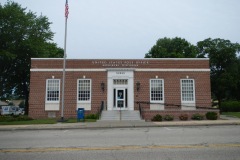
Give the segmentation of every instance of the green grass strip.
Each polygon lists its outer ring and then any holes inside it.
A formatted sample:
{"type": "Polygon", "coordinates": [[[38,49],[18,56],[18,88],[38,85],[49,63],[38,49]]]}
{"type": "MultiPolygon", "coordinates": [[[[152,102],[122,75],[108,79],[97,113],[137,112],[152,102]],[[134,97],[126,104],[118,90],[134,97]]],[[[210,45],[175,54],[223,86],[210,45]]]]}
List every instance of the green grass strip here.
{"type": "Polygon", "coordinates": [[[224,115],[232,117],[236,117],[240,118],[240,112],[223,112],[222,115],[224,115]]]}

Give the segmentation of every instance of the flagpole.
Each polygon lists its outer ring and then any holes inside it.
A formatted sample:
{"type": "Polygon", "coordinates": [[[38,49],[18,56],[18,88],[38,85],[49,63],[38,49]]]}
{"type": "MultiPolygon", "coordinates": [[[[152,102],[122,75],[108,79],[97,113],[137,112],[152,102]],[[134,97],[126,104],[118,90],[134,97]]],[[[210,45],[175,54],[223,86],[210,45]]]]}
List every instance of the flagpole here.
{"type": "Polygon", "coordinates": [[[62,101],[61,116],[61,120],[63,123],[64,119],[64,103],[65,105],[64,101],[65,95],[64,97],[65,93],[65,77],[66,61],[66,50],[67,34],[67,26],[68,10],[68,5],[67,0],[66,0],[65,9],[65,31],[64,46],[64,52],[63,67],[63,72],[62,87],[62,101]]]}

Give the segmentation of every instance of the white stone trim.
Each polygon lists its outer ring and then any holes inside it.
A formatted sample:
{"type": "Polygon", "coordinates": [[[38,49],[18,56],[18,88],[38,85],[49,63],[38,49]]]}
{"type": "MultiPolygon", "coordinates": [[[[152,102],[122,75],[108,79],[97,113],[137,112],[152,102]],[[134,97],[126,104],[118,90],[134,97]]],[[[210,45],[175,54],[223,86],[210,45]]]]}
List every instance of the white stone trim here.
{"type": "MultiPolygon", "coordinates": [[[[91,69],[85,68],[87,69],[67,69],[64,71],[71,72],[78,72],[83,71],[92,72],[97,71],[97,72],[114,71],[119,71],[117,70],[125,71],[129,71],[146,72],[178,72],[210,72],[210,69],[181,69],[173,68],[169,69],[169,68],[164,69],[158,68],[136,68],[135,70],[133,69],[117,69],[119,68],[107,69],[91,69]]],[[[29,70],[32,72],[63,72],[63,69],[59,69],[55,68],[51,69],[47,68],[33,68],[29,70]]]]}
{"type": "Polygon", "coordinates": [[[63,58],[31,58],[31,60],[63,60],[63,58]]]}
{"type": "Polygon", "coordinates": [[[154,60],[152,61],[157,60],[179,60],[177,61],[186,60],[209,60],[209,58],[145,58],[141,60],[154,60]]]}
{"type": "Polygon", "coordinates": [[[60,103],[59,102],[57,103],[46,102],[45,105],[45,111],[59,111],[60,103]]]}
{"type": "Polygon", "coordinates": [[[107,68],[106,71],[135,71],[135,68],[107,68]]]}
{"type": "Polygon", "coordinates": [[[164,110],[164,108],[165,108],[163,104],[152,104],[151,102],[150,106],[150,110],[164,110]]]}
{"type": "Polygon", "coordinates": [[[78,102],[77,105],[76,110],[78,110],[78,108],[84,108],[84,110],[92,111],[91,110],[91,103],[86,103],[88,102],[83,103],[85,102],[82,103],[78,102]]]}
{"type": "Polygon", "coordinates": [[[180,108],[183,110],[196,110],[196,103],[181,103],[182,107],[180,108]]]}
{"type": "Polygon", "coordinates": [[[107,96],[107,110],[116,110],[113,107],[113,98],[114,100],[113,93],[113,89],[116,88],[121,88],[128,89],[128,108],[127,106],[126,110],[134,110],[134,73],[133,71],[125,70],[117,69],[119,70],[112,71],[108,71],[107,79],[108,77],[107,84],[107,89],[108,87],[107,96]],[[114,79],[126,79],[128,80],[128,84],[126,85],[114,85],[113,82],[114,79]],[[118,72],[125,72],[119,74],[118,72]]]}
{"type": "Polygon", "coordinates": [[[157,68],[147,69],[143,68],[145,69],[139,69],[141,68],[137,69],[134,71],[139,71],[137,72],[141,71],[145,72],[143,71],[147,72],[151,71],[156,72],[154,71],[163,72],[210,72],[210,69],[181,69],[173,68],[169,69],[169,68],[164,69],[166,68],[162,69],[157,68]]]}
{"type": "MultiPolygon", "coordinates": [[[[55,68],[51,69],[46,69],[48,68],[44,69],[42,69],[34,68],[29,70],[32,72],[63,72],[63,69],[55,69],[57,68],[53,69],[55,68]]],[[[107,70],[105,69],[65,69],[65,71],[72,72],[86,71],[89,72],[96,71],[103,72],[107,70]]]]}
{"type": "MultiPolygon", "coordinates": [[[[111,59],[105,58],[107,59],[65,59],[68,60],[144,60],[142,61],[147,60],[153,60],[151,61],[158,60],[179,60],[177,61],[186,60],[209,60],[209,58],[146,58],[142,59],[142,58],[137,59],[139,58],[133,59],[128,59],[124,58],[120,59],[115,59],[109,58],[111,59]]],[[[63,58],[30,58],[33,60],[63,60],[63,58]]]]}

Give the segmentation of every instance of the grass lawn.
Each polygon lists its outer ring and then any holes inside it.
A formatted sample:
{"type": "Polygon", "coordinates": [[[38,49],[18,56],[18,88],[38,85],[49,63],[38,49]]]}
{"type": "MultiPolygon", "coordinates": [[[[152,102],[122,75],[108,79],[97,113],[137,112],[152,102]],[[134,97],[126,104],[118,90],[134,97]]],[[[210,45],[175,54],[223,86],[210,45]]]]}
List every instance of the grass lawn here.
{"type": "Polygon", "coordinates": [[[53,124],[57,123],[56,119],[35,119],[37,120],[33,120],[19,121],[4,122],[0,122],[0,125],[21,125],[36,124],[53,124]]]}
{"type": "MultiPolygon", "coordinates": [[[[76,118],[72,118],[68,119],[65,123],[77,123],[78,122],[76,118]]],[[[81,120],[80,122],[96,122],[96,119],[85,119],[85,121],[81,120]]]]}
{"type": "Polygon", "coordinates": [[[220,114],[228,116],[232,117],[236,117],[240,118],[240,112],[224,112],[220,114]]]}
{"type": "MultiPolygon", "coordinates": [[[[4,122],[0,122],[0,125],[22,125],[37,124],[56,124],[58,121],[58,119],[35,119],[37,120],[32,120],[20,121],[16,121],[4,122]]],[[[66,122],[63,123],[77,123],[77,119],[73,118],[69,119],[68,118],[66,122]]],[[[85,122],[96,122],[96,120],[94,119],[85,119],[84,123],[85,122]]],[[[82,120],[81,123],[83,123],[82,120]]]]}

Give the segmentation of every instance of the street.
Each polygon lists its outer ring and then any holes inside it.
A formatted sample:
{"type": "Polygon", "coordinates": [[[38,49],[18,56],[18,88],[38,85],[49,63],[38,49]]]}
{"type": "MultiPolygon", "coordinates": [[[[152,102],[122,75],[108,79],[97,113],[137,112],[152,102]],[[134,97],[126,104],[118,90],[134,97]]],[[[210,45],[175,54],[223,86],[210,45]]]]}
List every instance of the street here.
{"type": "Polygon", "coordinates": [[[134,160],[147,159],[165,159],[170,160],[174,159],[183,160],[190,159],[199,160],[201,159],[222,160],[226,159],[231,160],[240,160],[240,126],[230,125],[232,126],[210,126],[188,127],[176,127],[130,128],[100,129],[84,129],[62,130],[53,130],[5,131],[0,131],[0,159],[23,160],[38,159],[36,160],[60,159],[69,160],[78,159],[91,160],[95,159],[102,160],[121,159],[119,160],[128,159],[134,160]]]}

